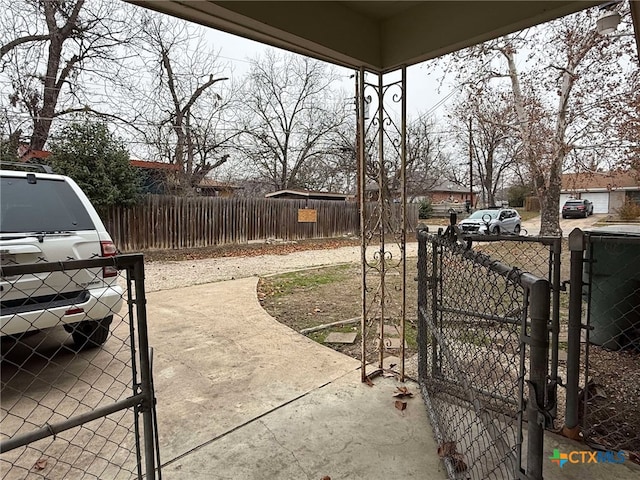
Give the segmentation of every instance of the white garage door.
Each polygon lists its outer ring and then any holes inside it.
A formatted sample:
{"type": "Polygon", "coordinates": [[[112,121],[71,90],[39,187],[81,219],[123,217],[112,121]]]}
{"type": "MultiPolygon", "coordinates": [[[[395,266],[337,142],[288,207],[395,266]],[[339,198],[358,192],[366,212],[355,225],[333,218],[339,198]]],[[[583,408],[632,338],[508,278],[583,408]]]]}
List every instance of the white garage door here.
{"type": "Polygon", "coordinates": [[[609,213],[609,192],[603,192],[601,193],[582,193],[581,198],[590,200],[593,204],[594,209],[593,212],[596,213],[609,213]]]}
{"type": "Polygon", "coordinates": [[[568,199],[572,197],[572,195],[568,194],[561,194],[560,197],[559,206],[559,210],[561,211],[564,204],[568,199]]]}

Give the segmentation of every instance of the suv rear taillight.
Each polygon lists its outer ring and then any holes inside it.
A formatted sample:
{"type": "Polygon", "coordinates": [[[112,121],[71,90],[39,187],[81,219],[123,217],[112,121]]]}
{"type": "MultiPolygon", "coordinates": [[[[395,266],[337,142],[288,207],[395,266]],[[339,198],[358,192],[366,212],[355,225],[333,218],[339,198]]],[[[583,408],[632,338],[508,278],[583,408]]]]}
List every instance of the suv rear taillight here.
{"type": "MultiPolygon", "coordinates": [[[[117,249],[112,241],[101,241],[101,251],[102,257],[112,257],[117,255],[117,249]]],[[[103,268],[103,278],[113,277],[118,275],[118,270],[114,267],[108,266],[103,268]]]]}

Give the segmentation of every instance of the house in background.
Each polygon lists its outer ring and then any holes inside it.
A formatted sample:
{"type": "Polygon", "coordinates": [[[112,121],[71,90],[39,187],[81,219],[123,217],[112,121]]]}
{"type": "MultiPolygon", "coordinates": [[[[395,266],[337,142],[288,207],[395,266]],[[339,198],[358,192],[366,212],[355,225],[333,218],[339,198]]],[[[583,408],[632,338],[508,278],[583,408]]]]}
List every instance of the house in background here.
{"type": "MultiPolygon", "coordinates": [[[[437,183],[426,192],[413,196],[411,200],[413,202],[420,202],[423,200],[428,198],[434,204],[438,203],[451,202],[465,203],[465,201],[469,199],[470,193],[468,187],[463,186],[447,181],[442,181],[437,183]]],[[[475,205],[476,196],[474,192],[472,202],[475,205]]]]}
{"type": "Polygon", "coordinates": [[[237,191],[243,189],[242,186],[231,184],[230,183],[217,181],[209,178],[205,178],[201,180],[196,188],[196,191],[199,195],[212,197],[229,198],[234,197],[237,191]]]}
{"type": "Polygon", "coordinates": [[[130,165],[136,169],[141,177],[142,191],[146,194],[157,194],[164,195],[173,193],[178,182],[178,176],[181,170],[180,165],[161,162],[137,160],[129,160],[130,165]]]}
{"type": "Polygon", "coordinates": [[[303,190],[287,189],[265,194],[265,198],[286,199],[318,200],[345,201],[354,200],[354,195],[329,192],[323,192],[303,190]]]}
{"type": "Polygon", "coordinates": [[[42,150],[32,150],[29,146],[25,144],[21,144],[18,148],[18,160],[21,162],[27,162],[37,164],[46,159],[51,155],[51,152],[42,150]]]}
{"type": "Polygon", "coordinates": [[[573,173],[563,174],[561,187],[560,208],[570,198],[588,199],[593,203],[594,213],[606,214],[613,213],[628,200],[640,204],[640,172],[631,170],[627,171],[573,173]]]}

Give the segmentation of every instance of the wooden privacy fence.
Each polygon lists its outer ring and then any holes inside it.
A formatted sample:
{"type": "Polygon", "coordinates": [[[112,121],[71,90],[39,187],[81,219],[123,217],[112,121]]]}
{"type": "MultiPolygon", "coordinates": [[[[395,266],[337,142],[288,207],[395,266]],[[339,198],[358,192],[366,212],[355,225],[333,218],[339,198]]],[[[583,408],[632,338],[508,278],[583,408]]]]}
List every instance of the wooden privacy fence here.
{"type": "MultiPolygon", "coordinates": [[[[149,195],[139,204],[131,208],[113,207],[106,213],[105,224],[118,248],[124,252],[152,249],[173,249],[203,247],[277,238],[288,240],[337,237],[349,234],[357,235],[359,231],[359,215],[356,203],[334,201],[239,198],[184,197],[149,195]],[[315,209],[315,222],[299,222],[299,209],[315,209]]],[[[408,205],[408,227],[412,231],[417,223],[418,214],[416,205],[408,205]]]]}

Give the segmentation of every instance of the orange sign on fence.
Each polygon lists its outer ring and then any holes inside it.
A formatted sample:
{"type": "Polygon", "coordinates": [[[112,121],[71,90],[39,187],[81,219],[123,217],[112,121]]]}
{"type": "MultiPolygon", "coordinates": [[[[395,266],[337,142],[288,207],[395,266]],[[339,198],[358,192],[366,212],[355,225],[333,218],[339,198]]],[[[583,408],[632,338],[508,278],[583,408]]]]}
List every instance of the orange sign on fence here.
{"type": "Polygon", "coordinates": [[[298,223],[317,223],[317,209],[298,209],[298,223]]]}

